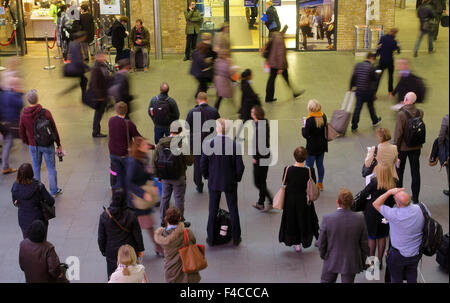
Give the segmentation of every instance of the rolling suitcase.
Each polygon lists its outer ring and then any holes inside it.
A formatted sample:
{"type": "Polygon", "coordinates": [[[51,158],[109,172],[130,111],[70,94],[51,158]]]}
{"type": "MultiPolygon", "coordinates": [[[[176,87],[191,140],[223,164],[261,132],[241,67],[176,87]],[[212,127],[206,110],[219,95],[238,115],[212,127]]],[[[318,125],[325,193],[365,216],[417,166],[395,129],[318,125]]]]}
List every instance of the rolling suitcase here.
{"type": "Polygon", "coordinates": [[[351,117],[351,108],[353,104],[353,101],[355,97],[355,92],[347,91],[345,95],[343,103],[341,109],[337,110],[333,112],[331,120],[329,124],[330,124],[339,135],[344,136],[348,127],[351,117]]]}
{"type": "Polygon", "coordinates": [[[135,58],[135,68],[138,69],[143,69],[145,68],[144,63],[144,54],[142,50],[143,49],[139,49],[138,51],[134,53],[135,58]]]}

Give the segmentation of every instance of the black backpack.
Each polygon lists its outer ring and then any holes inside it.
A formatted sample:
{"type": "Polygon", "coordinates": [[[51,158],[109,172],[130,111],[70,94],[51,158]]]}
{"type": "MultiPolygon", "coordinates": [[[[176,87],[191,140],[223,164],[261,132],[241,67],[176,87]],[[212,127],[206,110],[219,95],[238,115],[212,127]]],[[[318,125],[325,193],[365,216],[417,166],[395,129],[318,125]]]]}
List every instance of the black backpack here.
{"type": "Polygon", "coordinates": [[[424,255],[429,256],[433,256],[440,247],[443,237],[443,230],[441,225],[437,221],[430,217],[423,203],[418,203],[425,218],[423,230],[423,236],[420,250],[424,255]]]}
{"type": "Polygon", "coordinates": [[[231,221],[229,212],[223,209],[219,209],[216,218],[215,227],[215,231],[214,235],[215,237],[213,241],[215,246],[216,245],[220,245],[228,243],[231,239],[232,238],[231,231],[231,221]]]}
{"type": "Polygon", "coordinates": [[[404,135],[405,142],[408,147],[415,147],[421,145],[425,143],[426,133],[426,128],[424,123],[420,115],[420,111],[418,109],[416,112],[416,116],[412,117],[410,113],[406,110],[402,109],[402,111],[406,114],[407,118],[407,123],[404,135]]]}
{"type": "Polygon", "coordinates": [[[153,108],[153,118],[154,124],[162,126],[170,126],[171,120],[171,110],[170,105],[168,102],[169,97],[165,98],[167,99],[157,99],[153,108]]]}
{"type": "Polygon", "coordinates": [[[42,109],[37,117],[34,121],[33,125],[34,133],[34,138],[37,146],[42,146],[44,147],[52,145],[56,140],[56,135],[50,120],[45,117],[45,109],[42,109]]]}
{"type": "Polygon", "coordinates": [[[179,156],[175,156],[170,149],[170,147],[163,147],[159,152],[157,162],[157,175],[159,179],[164,179],[169,180],[178,179],[180,176],[180,165],[179,156]]]}

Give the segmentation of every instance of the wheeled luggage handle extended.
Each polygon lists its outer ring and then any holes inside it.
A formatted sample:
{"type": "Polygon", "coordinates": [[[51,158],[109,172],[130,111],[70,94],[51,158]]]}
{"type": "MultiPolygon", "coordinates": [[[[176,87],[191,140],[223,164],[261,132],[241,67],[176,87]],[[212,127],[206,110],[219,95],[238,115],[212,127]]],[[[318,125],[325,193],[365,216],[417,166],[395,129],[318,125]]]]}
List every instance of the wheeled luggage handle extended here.
{"type": "Polygon", "coordinates": [[[352,111],[351,110],[351,109],[355,95],[355,93],[351,91],[347,91],[345,95],[344,100],[342,104],[341,110],[345,110],[348,112],[352,111]],[[346,107],[347,104],[347,109],[346,107]]]}

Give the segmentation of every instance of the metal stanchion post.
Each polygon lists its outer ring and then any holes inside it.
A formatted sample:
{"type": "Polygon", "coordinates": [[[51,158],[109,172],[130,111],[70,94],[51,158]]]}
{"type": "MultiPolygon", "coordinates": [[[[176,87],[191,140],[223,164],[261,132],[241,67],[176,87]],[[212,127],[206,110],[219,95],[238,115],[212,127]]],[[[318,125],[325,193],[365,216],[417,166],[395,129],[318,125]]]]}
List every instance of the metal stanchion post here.
{"type": "Polygon", "coordinates": [[[61,46],[57,46],[57,50],[58,52],[56,56],[53,56],[55,57],[53,58],[58,60],[62,58],[61,56],[60,47],[61,46]]]}
{"type": "Polygon", "coordinates": [[[55,66],[54,65],[50,65],[50,58],[48,44],[48,33],[45,33],[45,37],[46,47],[47,53],[48,65],[43,68],[46,70],[50,70],[55,69],[55,66]]]}
{"type": "Polygon", "coordinates": [[[19,56],[18,49],[17,34],[17,30],[16,32],[17,28],[17,22],[12,26],[14,26],[15,36],[14,34],[15,38],[15,44],[16,52],[16,56],[19,56]]]}

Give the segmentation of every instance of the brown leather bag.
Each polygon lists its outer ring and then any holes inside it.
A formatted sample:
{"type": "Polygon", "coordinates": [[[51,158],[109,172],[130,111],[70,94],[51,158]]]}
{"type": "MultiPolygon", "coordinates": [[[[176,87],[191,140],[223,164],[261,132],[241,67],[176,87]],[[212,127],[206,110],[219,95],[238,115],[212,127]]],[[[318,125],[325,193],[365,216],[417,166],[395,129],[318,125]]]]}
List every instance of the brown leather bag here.
{"type": "Polygon", "coordinates": [[[194,244],[188,245],[189,237],[186,229],[184,229],[184,238],[185,246],[179,250],[180,257],[182,261],[182,271],[185,273],[194,273],[204,269],[208,266],[207,261],[205,255],[205,245],[194,244]]]}

